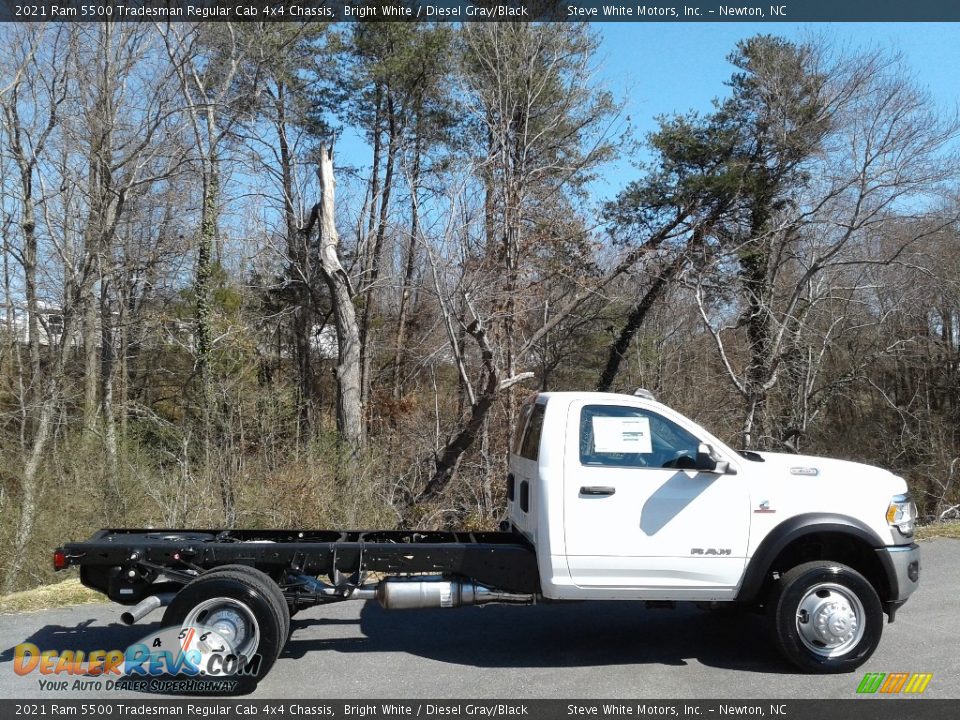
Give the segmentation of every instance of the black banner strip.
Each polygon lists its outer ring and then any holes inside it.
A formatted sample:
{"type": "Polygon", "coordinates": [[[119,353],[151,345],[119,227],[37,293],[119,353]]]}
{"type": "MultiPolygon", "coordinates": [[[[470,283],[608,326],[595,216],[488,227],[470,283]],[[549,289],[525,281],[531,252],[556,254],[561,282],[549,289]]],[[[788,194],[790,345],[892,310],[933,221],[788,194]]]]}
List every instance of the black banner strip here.
{"type": "Polygon", "coordinates": [[[311,700],[249,700],[242,698],[207,700],[202,698],[158,700],[0,700],[0,718],[82,717],[109,718],[198,717],[205,718],[325,718],[329,720],[395,720],[414,718],[425,720],[506,720],[520,718],[535,720],[561,720],[565,718],[594,718],[601,720],[620,718],[695,720],[707,718],[756,718],[800,720],[943,720],[956,717],[957,701],[921,698],[903,699],[872,696],[846,700],[659,700],[655,699],[611,700],[311,700]]]}
{"type": "Polygon", "coordinates": [[[190,21],[238,22],[371,21],[383,20],[396,21],[482,22],[489,21],[692,22],[960,22],[960,2],[949,0],[778,0],[763,2],[745,2],[738,0],[727,2],[598,2],[594,0],[382,0],[302,0],[271,2],[255,0],[56,0],[0,0],[0,21],[57,22],[110,20],[125,22],[190,21]]]}

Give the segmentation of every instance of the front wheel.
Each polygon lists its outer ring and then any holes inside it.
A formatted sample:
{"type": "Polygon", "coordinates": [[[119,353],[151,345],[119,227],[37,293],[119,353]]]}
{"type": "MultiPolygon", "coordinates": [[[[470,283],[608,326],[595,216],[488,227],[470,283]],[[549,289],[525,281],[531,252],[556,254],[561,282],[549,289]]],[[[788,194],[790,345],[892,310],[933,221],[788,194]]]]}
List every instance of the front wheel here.
{"type": "Polygon", "coordinates": [[[845,565],[829,561],[816,561],[802,564],[783,574],[774,590],[768,610],[776,645],[783,656],[794,665],[808,672],[831,673],[851,672],[868,660],[878,645],[882,632],[883,614],[879,598],[874,588],[860,573],[845,565]]]}

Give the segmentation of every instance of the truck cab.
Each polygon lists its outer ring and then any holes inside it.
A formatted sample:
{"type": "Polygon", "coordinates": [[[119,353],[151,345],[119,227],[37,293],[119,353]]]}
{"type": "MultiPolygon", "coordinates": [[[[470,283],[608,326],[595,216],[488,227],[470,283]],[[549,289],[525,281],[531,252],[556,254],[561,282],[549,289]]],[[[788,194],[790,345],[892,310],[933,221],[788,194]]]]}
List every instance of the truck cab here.
{"type": "Polygon", "coordinates": [[[883,469],[842,460],[764,452],[738,452],[694,422],[642,392],[635,395],[574,392],[544,392],[524,403],[511,449],[508,482],[508,522],[536,547],[543,596],[558,600],[612,599],[744,604],[763,608],[782,599],[783,577],[798,567],[819,563],[820,570],[853,572],[875,592],[875,602],[867,602],[832,582],[824,599],[801,593],[786,614],[802,612],[811,619],[793,630],[822,659],[840,656],[852,624],[854,638],[884,610],[891,618],[918,584],[920,552],[912,540],[915,511],[904,480],[883,469]],[[831,623],[839,629],[834,633],[816,628],[831,623]]]}

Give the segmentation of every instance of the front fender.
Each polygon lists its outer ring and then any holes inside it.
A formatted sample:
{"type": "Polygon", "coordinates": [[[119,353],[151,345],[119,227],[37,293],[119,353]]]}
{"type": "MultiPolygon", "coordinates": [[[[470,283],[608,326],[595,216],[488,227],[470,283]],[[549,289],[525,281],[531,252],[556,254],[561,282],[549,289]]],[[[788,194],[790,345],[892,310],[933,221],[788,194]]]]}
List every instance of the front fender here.
{"type": "MultiPolygon", "coordinates": [[[[770,531],[749,560],[736,597],[739,602],[752,602],[756,600],[773,568],[773,563],[783,550],[802,537],[825,533],[848,536],[854,542],[866,544],[872,552],[884,548],[885,544],[879,536],[864,523],[852,517],[831,513],[806,513],[789,518],[770,531]]],[[[888,553],[871,552],[881,566],[884,586],[877,589],[882,599],[886,600],[898,595],[897,574],[888,553]]]]}

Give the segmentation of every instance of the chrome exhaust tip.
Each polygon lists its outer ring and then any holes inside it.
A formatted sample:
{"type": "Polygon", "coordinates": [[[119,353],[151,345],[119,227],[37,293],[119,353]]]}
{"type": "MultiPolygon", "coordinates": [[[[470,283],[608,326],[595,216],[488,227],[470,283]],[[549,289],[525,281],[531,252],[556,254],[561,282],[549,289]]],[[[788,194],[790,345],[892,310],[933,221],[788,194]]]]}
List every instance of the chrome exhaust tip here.
{"type": "Polygon", "coordinates": [[[161,607],[165,607],[171,603],[176,593],[170,592],[152,595],[147,597],[130,609],[122,613],[120,618],[123,623],[127,625],[132,625],[141,620],[152,612],[161,607]]]}

